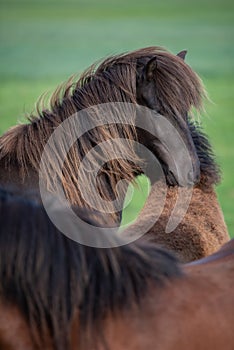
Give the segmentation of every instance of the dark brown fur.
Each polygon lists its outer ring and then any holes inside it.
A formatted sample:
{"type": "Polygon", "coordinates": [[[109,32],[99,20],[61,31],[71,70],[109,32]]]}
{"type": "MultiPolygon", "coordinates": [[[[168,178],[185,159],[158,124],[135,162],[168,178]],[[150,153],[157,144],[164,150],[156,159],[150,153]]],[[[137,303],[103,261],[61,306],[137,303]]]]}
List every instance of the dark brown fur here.
{"type": "MultiPolygon", "coordinates": [[[[78,317],[79,329],[76,330],[78,341],[76,348],[89,349],[87,342],[95,344],[97,339],[102,342],[102,326],[103,320],[109,312],[115,314],[140,304],[143,297],[147,292],[150,283],[156,284],[160,288],[169,280],[182,274],[174,256],[161,249],[147,243],[132,245],[125,245],[115,248],[103,249],[84,246],[71,240],[58,231],[49,219],[43,206],[33,200],[30,193],[29,198],[16,196],[15,194],[0,190],[0,300],[9,307],[18,308],[22,314],[32,333],[33,344],[32,349],[47,349],[49,338],[51,348],[58,350],[69,349],[70,328],[74,317],[78,317]]],[[[82,219],[96,225],[100,222],[93,222],[92,213],[75,208],[82,219]]],[[[0,345],[6,335],[1,333],[2,324],[0,320],[0,345]]],[[[98,227],[93,240],[98,240],[99,231],[98,227]]],[[[56,210],[57,215],[61,215],[63,207],[56,210]]],[[[77,227],[77,232],[84,229],[81,225],[77,227]]],[[[1,305],[0,316],[3,312],[5,305],[1,305]]],[[[109,242],[115,241],[110,235],[109,242]]]]}
{"type": "MultiPolygon", "coordinates": [[[[157,103],[153,107],[158,112],[172,118],[172,123],[175,116],[179,118],[176,123],[182,125],[182,120],[193,107],[200,110],[204,93],[200,80],[188,65],[180,58],[158,47],[149,47],[132,52],[108,58],[99,65],[94,65],[85,72],[78,81],[74,82],[70,80],[56,91],[52,97],[49,109],[38,107],[38,116],[31,116],[28,124],[19,125],[12,128],[0,138],[0,183],[5,186],[15,183],[20,191],[29,188],[33,189],[38,188],[38,173],[41,156],[45,145],[54,129],[75,112],[103,103],[114,102],[126,102],[134,104],[139,103],[151,108],[151,98],[153,93],[157,103]],[[152,57],[157,59],[157,70],[150,83],[151,91],[144,79],[144,68],[152,57]]],[[[138,138],[150,148],[147,138],[141,137],[135,129],[135,115],[130,113],[126,116],[119,116],[120,127],[113,125],[92,130],[78,140],[69,153],[63,166],[63,173],[61,178],[58,167],[54,160],[61,160],[64,155],[64,144],[66,140],[62,140],[53,157],[49,157],[46,162],[43,175],[48,191],[57,192],[58,182],[62,183],[66,196],[71,203],[82,206],[86,205],[80,193],[77,182],[77,173],[81,160],[93,146],[103,141],[119,137],[129,140],[138,138]]],[[[124,179],[130,182],[141,172],[141,161],[129,142],[126,147],[119,143],[119,149],[124,156],[110,161],[100,171],[98,179],[98,189],[102,198],[111,200],[116,198],[116,185],[120,180],[124,179]]],[[[114,158],[113,149],[106,149],[103,155],[97,154],[89,158],[91,166],[97,163],[100,156],[107,160],[110,156],[114,158]]],[[[89,189],[90,175],[87,171],[78,179],[83,188],[89,189]]],[[[112,208],[114,221],[119,221],[119,213],[109,203],[103,210],[112,208]]],[[[103,117],[94,113],[88,117],[94,119],[103,117]]],[[[191,158],[193,159],[193,149],[191,148],[191,158]]],[[[186,139],[186,132],[182,135],[186,139]]],[[[79,128],[79,124],[73,127],[79,128]]],[[[98,202],[99,198],[93,198],[98,202]]]]}
{"type": "Polygon", "coordinates": [[[114,249],[97,249],[81,246],[63,236],[52,225],[42,207],[31,200],[23,199],[2,191],[0,195],[0,242],[0,345],[3,350],[36,350],[40,349],[53,350],[120,350],[124,349],[133,350],[155,349],[172,350],[195,350],[203,348],[207,350],[232,350],[234,345],[233,327],[234,317],[233,311],[234,305],[233,291],[234,285],[234,241],[228,244],[214,256],[195,264],[181,265],[168,253],[152,244],[139,243],[114,249]]]}
{"type": "Polygon", "coordinates": [[[216,193],[212,187],[206,189],[200,185],[194,186],[192,197],[187,212],[177,227],[172,232],[166,233],[166,227],[177,199],[178,195],[178,187],[168,187],[167,192],[166,199],[162,213],[156,223],[154,224],[155,213],[161,205],[157,199],[161,189],[160,183],[155,183],[152,188],[149,196],[144,207],[138,217],[135,223],[130,226],[127,230],[128,234],[134,234],[137,229],[143,232],[149,223],[152,222],[152,228],[146,233],[146,237],[152,241],[175,253],[181,262],[189,262],[209,255],[215,252],[225,243],[230,239],[220,206],[217,199],[216,193]]]}

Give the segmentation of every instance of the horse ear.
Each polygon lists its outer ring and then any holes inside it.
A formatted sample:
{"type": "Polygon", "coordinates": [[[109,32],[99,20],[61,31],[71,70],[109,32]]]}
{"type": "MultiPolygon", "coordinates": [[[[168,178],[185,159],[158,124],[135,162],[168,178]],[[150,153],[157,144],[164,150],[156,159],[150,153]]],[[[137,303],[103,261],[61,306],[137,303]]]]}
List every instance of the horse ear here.
{"type": "Polygon", "coordinates": [[[156,57],[154,57],[150,59],[147,63],[145,69],[145,76],[147,81],[151,81],[152,80],[154,75],[157,68],[157,61],[156,57]]]}
{"type": "Polygon", "coordinates": [[[187,54],[187,50],[184,50],[180,52],[176,55],[179,57],[184,60],[185,60],[186,54],[187,54]]]}

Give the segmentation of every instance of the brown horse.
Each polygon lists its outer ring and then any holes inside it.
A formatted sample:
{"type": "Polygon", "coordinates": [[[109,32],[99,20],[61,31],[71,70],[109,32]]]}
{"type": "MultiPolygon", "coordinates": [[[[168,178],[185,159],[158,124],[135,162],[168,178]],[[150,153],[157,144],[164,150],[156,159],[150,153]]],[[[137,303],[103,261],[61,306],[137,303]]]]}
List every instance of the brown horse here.
{"type": "MultiPolygon", "coordinates": [[[[149,148],[159,159],[162,165],[168,184],[181,184],[166,145],[160,142],[161,131],[157,131],[157,120],[151,126],[160,134],[149,137],[142,128],[136,127],[136,114],[132,112],[125,114],[118,113],[117,123],[105,125],[105,116],[99,113],[95,107],[101,104],[121,102],[146,106],[163,115],[178,129],[189,152],[192,163],[192,169],[186,170],[182,158],[180,166],[184,183],[192,184],[197,182],[199,177],[199,163],[186,120],[187,114],[192,108],[200,109],[204,93],[199,79],[189,66],[181,59],[183,52],[176,56],[158,47],[151,47],[106,59],[96,67],[92,66],[74,84],[70,81],[56,91],[52,97],[50,109],[38,108],[38,116],[31,116],[28,124],[18,125],[9,130],[0,139],[0,184],[5,187],[14,186],[21,192],[27,189],[38,189],[38,176],[42,154],[46,144],[55,129],[75,113],[91,107],[91,112],[86,114],[87,120],[92,127],[97,120],[102,122],[102,126],[94,127],[80,137],[67,154],[64,155],[68,136],[57,140],[57,146],[52,148],[52,154],[48,156],[44,165],[43,179],[48,190],[53,193],[57,193],[58,188],[61,183],[66,197],[72,204],[89,207],[81,194],[80,186],[90,192],[88,197],[93,197],[98,205],[100,198],[105,200],[101,211],[109,213],[108,222],[119,225],[121,218],[121,208],[116,208],[113,200],[118,196],[118,184],[120,180],[132,181],[136,176],[142,173],[144,166],[137,152],[130,141],[137,140],[149,148]],[[89,170],[78,173],[83,158],[96,146],[106,141],[121,138],[127,141],[115,143],[115,147],[107,147],[103,150],[88,156],[89,170]],[[92,171],[103,159],[107,162],[101,167],[96,180],[99,196],[95,196],[89,188],[92,181],[92,171]]],[[[72,135],[74,131],[82,128],[84,120],[71,125],[66,135],[72,135]]],[[[123,202],[127,187],[125,186],[119,202],[123,202]]]]}
{"type": "MultiPolygon", "coordinates": [[[[146,232],[146,228],[151,227],[147,231],[147,238],[167,249],[173,251],[182,262],[187,262],[202,258],[215,252],[225,243],[230,239],[224,219],[222,211],[218,202],[214,187],[220,182],[220,170],[215,160],[215,157],[207,137],[202,130],[200,126],[187,117],[185,119],[192,139],[195,147],[195,151],[200,163],[200,179],[195,185],[192,192],[192,196],[186,214],[181,216],[181,220],[177,227],[171,232],[166,229],[174,208],[179,197],[179,186],[175,182],[167,183],[165,203],[161,214],[155,224],[155,219],[156,213],[159,213],[162,206],[160,199],[165,189],[160,181],[154,183],[148,198],[135,223],[127,229],[126,234],[131,235],[135,235],[137,231],[142,232],[146,232]]],[[[145,138],[150,140],[148,146],[156,151],[154,140],[153,142],[149,136],[145,138]]],[[[192,187],[183,189],[185,197],[192,187]]],[[[180,217],[182,210],[179,209],[176,215],[180,217]]]]}
{"type": "MultiPolygon", "coordinates": [[[[111,249],[99,249],[82,246],[70,240],[57,231],[48,218],[42,206],[31,199],[23,199],[2,191],[0,197],[0,348],[6,350],[36,350],[40,349],[55,350],[95,349],[104,350],[142,350],[149,349],[176,350],[218,349],[232,350],[234,346],[233,324],[234,320],[234,300],[233,296],[234,280],[234,240],[216,254],[200,261],[183,266],[169,253],[154,245],[142,242],[111,249]]],[[[84,219],[90,222],[89,213],[79,212],[84,219]]],[[[64,209],[60,208],[58,214],[64,209]]]]}

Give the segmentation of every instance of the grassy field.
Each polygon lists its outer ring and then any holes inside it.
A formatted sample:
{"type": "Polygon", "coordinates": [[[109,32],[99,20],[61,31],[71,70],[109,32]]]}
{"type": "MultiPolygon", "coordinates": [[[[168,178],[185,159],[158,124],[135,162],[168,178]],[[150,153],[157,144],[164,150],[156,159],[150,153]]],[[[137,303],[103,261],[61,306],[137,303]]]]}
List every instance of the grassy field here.
{"type": "MultiPolygon", "coordinates": [[[[233,178],[234,168],[234,120],[233,116],[234,102],[234,45],[234,3],[230,0],[199,0],[195,1],[179,0],[147,0],[143,1],[137,0],[67,0],[8,0],[0,2],[0,77],[1,81],[0,92],[0,134],[10,126],[24,119],[25,112],[31,112],[39,95],[46,91],[51,91],[71,74],[78,73],[95,61],[107,55],[146,46],[157,45],[163,46],[175,53],[183,49],[188,49],[187,61],[201,76],[212,101],[206,105],[207,112],[203,119],[205,129],[209,135],[223,173],[223,180],[217,191],[230,232],[234,237],[234,182],[233,178]]],[[[129,221],[136,215],[146,196],[146,180],[142,179],[142,191],[137,191],[129,206],[125,209],[124,222],[129,221]]]]}

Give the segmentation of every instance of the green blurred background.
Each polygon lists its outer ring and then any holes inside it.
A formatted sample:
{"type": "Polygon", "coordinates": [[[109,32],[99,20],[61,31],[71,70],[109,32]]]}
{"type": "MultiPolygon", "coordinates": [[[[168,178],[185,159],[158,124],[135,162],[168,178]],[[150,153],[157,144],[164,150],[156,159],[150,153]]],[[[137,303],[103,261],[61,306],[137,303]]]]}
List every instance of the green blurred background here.
{"type": "MultiPolygon", "coordinates": [[[[25,112],[31,112],[38,97],[45,91],[51,91],[70,75],[81,71],[96,60],[109,55],[146,46],[157,45],[165,47],[175,53],[183,49],[188,49],[187,61],[202,77],[212,102],[206,104],[206,114],[203,118],[203,125],[209,135],[223,173],[223,180],[217,191],[230,232],[234,236],[234,183],[233,179],[234,163],[234,120],[233,116],[234,98],[234,78],[233,74],[234,62],[234,2],[230,0],[198,0],[194,1],[182,0],[166,0],[162,1],[152,0],[66,0],[8,0],[0,2],[0,77],[1,81],[0,92],[0,134],[10,126],[24,119],[25,112]]],[[[124,222],[129,222],[137,214],[147,194],[147,184],[145,178],[140,179],[141,189],[135,192],[133,199],[126,209],[124,215],[124,222]]]]}

